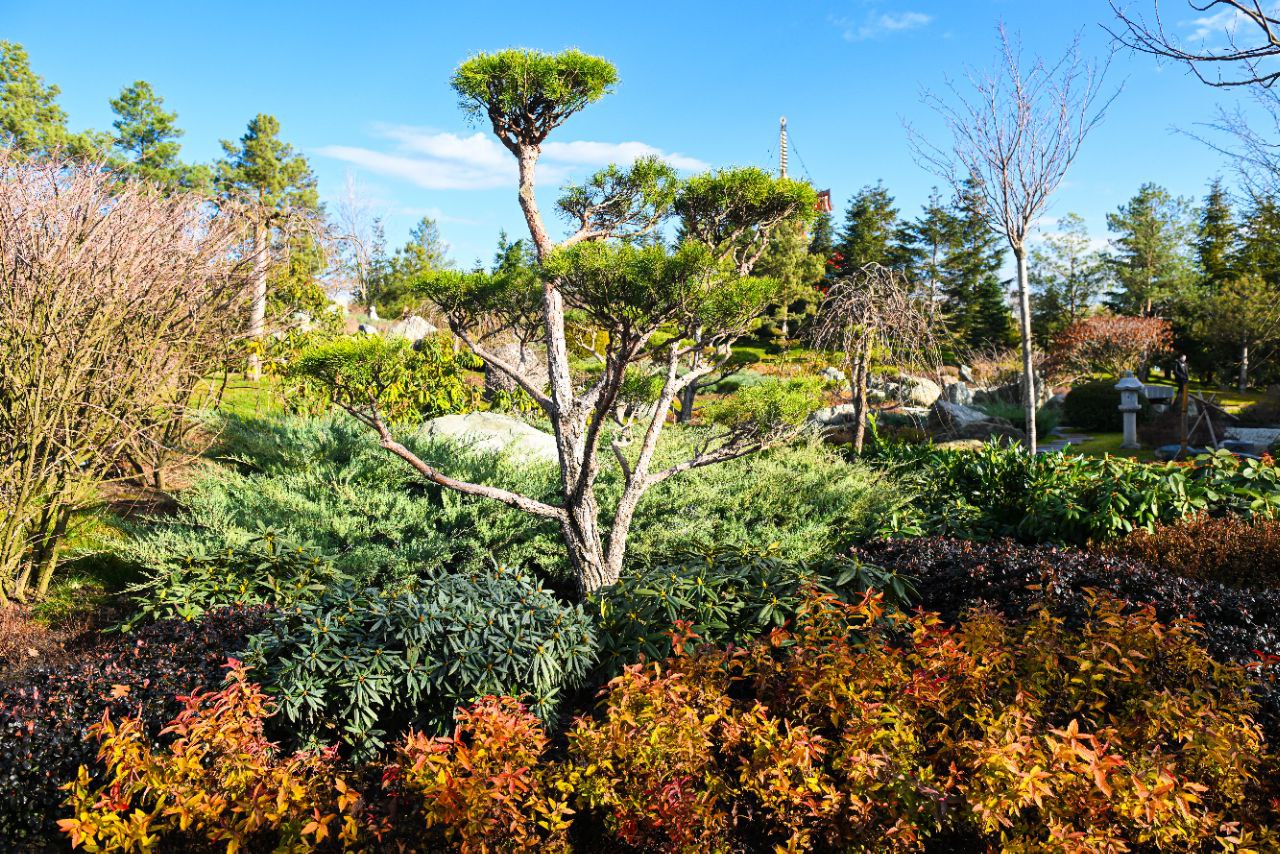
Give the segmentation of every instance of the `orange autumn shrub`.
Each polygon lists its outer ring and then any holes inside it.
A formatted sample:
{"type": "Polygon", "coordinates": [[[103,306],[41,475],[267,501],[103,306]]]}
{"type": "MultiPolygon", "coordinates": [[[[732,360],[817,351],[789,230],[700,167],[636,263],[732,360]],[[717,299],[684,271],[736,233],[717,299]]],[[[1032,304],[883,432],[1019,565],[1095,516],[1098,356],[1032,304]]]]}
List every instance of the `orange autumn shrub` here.
{"type": "Polygon", "coordinates": [[[1156,526],[1152,531],[1138,530],[1108,548],[1110,552],[1139,559],[1151,565],[1164,568],[1184,577],[1214,581],[1231,586],[1258,589],[1280,586],[1280,520],[1259,518],[1249,519],[1234,515],[1219,517],[1200,515],[1174,523],[1156,526]]]}
{"type": "Polygon", "coordinates": [[[92,786],[88,769],[81,765],[77,779],[67,786],[72,817],[58,821],[74,848],[90,852],[164,851],[181,839],[215,845],[227,852],[354,850],[366,836],[360,818],[361,796],[339,769],[333,752],[307,752],[281,757],[263,734],[263,723],[274,708],[260,687],[248,681],[242,665],[232,660],[228,685],[218,692],[197,693],[183,699],[185,707],[163,734],[176,736],[168,748],[155,747],[135,718],[115,723],[107,716],[94,729],[101,740],[99,759],[106,767],[105,782],[92,786]]]}
{"type": "Polygon", "coordinates": [[[565,789],[577,794],[581,807],[602,813],[606,829],[637,848],[666,851],[737,850],[745,839],[785,850],[921,850],[931,838],[978,850],[1122,851],[1134,848],[1261,850],[1280,841],[1257,824],[1265,753],[1242,671],[1215,664],[1200,648],[1191,625],[1160,626],[1149,609],[1127,614],[1114,599],[1095,600],[1087,626],[1075,633],[1044,611],[1022,627],[980,613],[951,630],[929,615],[890,619],[874,597],[855,605],[815,596],[790,631],[780,631],[749,649],[704,650],[657,665],[633,666],[609,685],[599,718],[578,720],[570,733],[565,789]]]}
{"type": "Polygon", "coordinates": [[[133,721],[100,724],[105,782],[92,786],[86,768],[69,790],[73,817],[60,822],[76,847],[89,851],[143,851],[206,844],[231,852],[336,850],[496,852],[630,849],[645,852],[998,850],[1015,852],[1280,851],[1276,827],[1277,765],[1262,737],[1245,671],[1210,659],[1192,622],[1158,623],[1151,608],[1134,609],[1111,597],[1089,594],[1084,618],[1076,627],[1040,608],[1019,624],[979,611],[950,627],[931,614],[886,613],[876,595],[855,604],[809,592],[794,622],[745,647],[698,647],[687,625],[672,632],[673,655],[660,662],[629,666],[602,691],[598,713],[574,720],[562,745],[552,745],[538,720],[514,699],[489,697],[459,711],[453,735],[433,738],[411,733],[397,744],[382,781],[358,795],[330,752],[279,756],[261,733],[272,706],[237,665],[225,690],[187,698],[167,749],[151,746],[133,721]]]}
{"type": "Polygon", "coordinates": [[[567,801],[554,790],[544,753],[548,742],[539,719],[510,697],[486,697],[471,707],[457,710],[457,727],[452,737],[431,738],[412,732],[396,747],[395,761],[384,774],[384,783],[395,791],[400,802],[428,828],[439,828],[448,845],[467,854],[506,851],[566,851],[570,811],[567,801]]]}

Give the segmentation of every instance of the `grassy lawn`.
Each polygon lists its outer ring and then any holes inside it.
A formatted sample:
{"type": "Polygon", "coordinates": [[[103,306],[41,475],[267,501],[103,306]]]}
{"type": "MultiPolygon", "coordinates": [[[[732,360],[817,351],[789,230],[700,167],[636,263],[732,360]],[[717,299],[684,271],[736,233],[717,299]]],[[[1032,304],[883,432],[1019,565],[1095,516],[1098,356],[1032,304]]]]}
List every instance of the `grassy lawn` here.
{"type": "Polygon", "coordinates": [[[1071,446],[1070,452],[1093,456],[1101,456],[1108,455],[1135,459],[1143,461],[1155,461],[1154,449],[1140,449],[1136,450],[1122,448],[1123,436],[1122,432],[1090,433],[1091,438],[1083,443],[1071,446]]]}
{"type": "MultiPolygon", "coordinates": [[[[270,379],[255,381],[248,380],[243,374],[234,373],[229,376],[218,411],[228,414],[245,417],[260,416],[283,412],[277,392],[270,379]]],[[[205,386],[201,394],[197,394],[194,405],[200,408],[214,393],[223,380],[223,374],[213,374],[205,379],[205,386]]]]}
{"type": "MultiPolygon", "coordinates": [[[[1265,392],[1252,391],[1241,394],[1233,388],[1229,389],[1204,385],[1199,383],[1190,383],[1189,388],[1192,394],[1197,394],[1203,396],[1212,395],[1216,397],[1218,403],[1229,412],[1235,412],[1250,404],[1255,403],[1265,398],[1265,392]]],[[[1153,380],[1148,385],[1155,385],[1174,386],[1174,383],[1161,380],[1153,380]]]]}

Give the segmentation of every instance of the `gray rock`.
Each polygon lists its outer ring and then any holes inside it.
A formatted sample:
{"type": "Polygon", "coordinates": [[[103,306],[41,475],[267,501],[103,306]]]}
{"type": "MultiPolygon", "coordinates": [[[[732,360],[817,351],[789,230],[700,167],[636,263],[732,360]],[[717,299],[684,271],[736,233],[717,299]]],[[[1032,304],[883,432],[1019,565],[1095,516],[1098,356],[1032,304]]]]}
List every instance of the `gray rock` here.
{"type": "Polygon", "coordinates": [[[990,416],[980,410],[939,399],[929,411],[928,428],[935,437],[947,440],[963,440],[972,439],[984,441],[996,439],[1011,443],[1026,443],[1026,434],[1005,419],[990,416]]]}
{"type": "MultiPolygon", "coordinates": [[[[490,345],[488,349],[495,355],[514,367],[535,385],[544,389],[549,380],[545,352],[545,348],[532,344],[522,346],[516,341],[511,340],[490,345]]],[[[522,389],[518,383],[506,373],[490,365],[485,365],[484,395],[486,400],[492,400],[500,391],[513,394],[522,389]]]]}
{"type": "Polygon", "coordinates": [[[843,385],[847,383],[847,377],[843,371],[833,366],[829,366],[820,371],[820,376],[828,382],[843,385]]]}
{"type": "Polygon", "coordinates": [[[808,421],[821,427],[840,425],[853,421],[856,416],[856,407],[852,403],[823,408],[815,411],[808,416],[808,421]]]}
{"type": "Polygon", "coordinates": [[[898,380],[899,391],[898,398],[905,404],[927,408],[933,405],[942,395],[942,388],[935,382],[926,378],[907,375],[899,375],[898,380]]]}
{"type": "Polygon", "coordinates": [[[947,432],[953,431],[970,425],[986,421],[991,418],[986,413],[971,407],[943,400],[939,400],[929,409],[928,424],[931,429],[947,432]]]}
{"type": "Polygon", "coordinates": [[[950,403],[958,404],[964,406],[970,406],[973,402],[973,392],[965,381],[958,381],[949,384],[944,387],[942,394],[942,399],[950,403]]]}
{"type": "Polygon", "coordinates": [[[438,328],[425,319],[417,315],[413,315],[392,323],[388,329],[388,337],[395,337],[404,338],[410,341],[415,342],[437,332],[438,328]]]}
{"type": "Polygon", "coordinates": [[[452,414],[429,420],[422,425],[419,432],[425,438],[448,442],[464,451],[481,454],[501,454],[516,462],[558,463],[558,454],[554,437],[514,418],[490,412],[473,412],[465,414],[452,414]]]}
{"type": "MultiPolygon", "coordinates": [[[[997,386],[974,390],[974,403],[979,404],[997,403],[1016,404],[1022,404],[1022,376],[1018,374],[1008,382],[997,386]]],[[[1036,374],[1035,379],[1036,402],[1038,406],[1043,406],[1049,399],[1051,391],[1043,376],[1036,374]]]]}

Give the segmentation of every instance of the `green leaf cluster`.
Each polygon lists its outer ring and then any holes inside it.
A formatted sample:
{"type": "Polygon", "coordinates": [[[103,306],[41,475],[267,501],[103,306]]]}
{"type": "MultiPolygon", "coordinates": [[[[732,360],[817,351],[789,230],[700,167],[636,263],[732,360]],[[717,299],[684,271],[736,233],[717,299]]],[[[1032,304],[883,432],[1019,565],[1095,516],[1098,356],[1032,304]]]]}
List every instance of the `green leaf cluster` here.
{"type": "Polygon", "coordinates": [[[592,597],[587,605],[596,621],[599,639],[600,671],[605,679],[616,675],[624,666],[641,660],[660,661],[672,652],[672,628],[683,622],[697,638],[685,641],[684,651],[692,652],[694,644],[748,645],[773,629],[792,622],[810,590],[823,590],[855,598],[871,588],[885,593],[887,604],[905,609],[916,596],[910,580],[870,564],[843,557],[799,565],[774,546],[763,549],[691,544],[671,561],[625,574],[619,583],[592,597]]]}
{"type": "Polygon", "coordinates": [[[148,566],[148,578],[126,590],[136,608],[122,627],[127,630],[140,623],[169,618],[196,619],[211,610],[230,606],[265,605],[281,607],[318,598],[328,586],[344,578],[327,556],[290,541],[275,531],[266,528],[243,544],[230,544],[217,550],[197,546],[182,554],[162,555],[148,566]]]}
{"type": "Polygon", "coordinates": [[[376,407],[388,423],[415,421],[450,413],[469,411],[479,406],[479,389],[466,381],[464,371],[478,366],[473,355],[455,352],[443,335],[431,335],[411,344],[405,339],[366,335],[344,337],[321,343],[302,352],[286,373],[292,378],[312,381],[314,394],[328,395],[332,402],[359,410],[376,407]]]}
{"type": "Polygon", "coordinates": [[[820,406],[823,398],[823,382],[821,378],[806,376],[760,383],[743,388],[724,398],[704,405],[704,416],[709,423],[756,435],[765,435],[780,427],[798,427],[804,424],[809,415],[820,406]]]}
{"type": "Polygon", "coordinates": [[[443,734],[451,727],[455,707],[487,695],[527,696],[530,708],[544,720],[553,718],[564,695],[584,682],[596,660],[595,637],[590,619],[580,607],[563,604],[525,573],[500,567],[481,572],[443,573],[404,588],[383,590],[341,583],[317,602],[299,602],[280,611],[271,628],[253,637],[245,660],[278,695],[284,716],[299,727],[303,738],[321,744],[341,739],[363,758],[382,748],[388,733],[398,734],[412,727],[443,734]]]}
{"type": "Polygon", "coordinates": [[[496,132],[505,144],[538,144],[569,116],[607,94],[618,80],[616,68],[606,60],[572,49],[555,54],[529,49],[517,48],[488,53],[479,53],[462,63],[455,71],[451,83],[458,96],[461,109],[472,121],[488,116],[496,132]]]}

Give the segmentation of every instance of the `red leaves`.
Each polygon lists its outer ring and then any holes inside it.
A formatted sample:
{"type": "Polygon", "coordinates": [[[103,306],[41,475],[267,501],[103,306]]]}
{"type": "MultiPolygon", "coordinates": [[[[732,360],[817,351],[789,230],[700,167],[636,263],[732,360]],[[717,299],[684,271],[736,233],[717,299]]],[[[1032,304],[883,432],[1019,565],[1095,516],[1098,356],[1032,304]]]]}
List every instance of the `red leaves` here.
{"type": "Polygon", "coordinates": [[[1049,367],[1051,372],[1069,379],[1093,373],[1118,377],[1126,370],[1137,371],[1157,356],[1170,351],[1173,343],[1172,324],[1160,318],[1138,317],[1101,314],[1076,321],[1055,336],[1051,349],[1049,367]]]}

